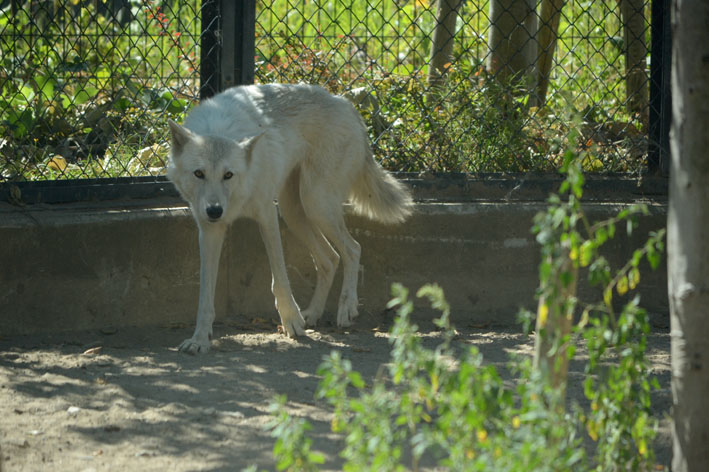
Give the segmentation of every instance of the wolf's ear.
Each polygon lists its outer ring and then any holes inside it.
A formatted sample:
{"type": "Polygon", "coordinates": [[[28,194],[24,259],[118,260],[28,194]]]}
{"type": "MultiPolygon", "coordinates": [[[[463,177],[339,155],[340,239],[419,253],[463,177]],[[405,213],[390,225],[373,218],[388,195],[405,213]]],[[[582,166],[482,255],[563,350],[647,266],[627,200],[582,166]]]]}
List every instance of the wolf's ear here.
{"type": "Polygon", "coordinates": [[[181,126],[172,120],[168,119],[171,135],[172,147],[173,155],[177,155],[181,153],[184,147],[189,141],[194,136],[192,132],[185,128],[181,126]]]}
{"type": "Polygon", "coordinates": [[[256,144],[259,140],[265,133],[265,131],[258,134],[244,139],[239,142],[239,145],[244,149],[246,157],[247,163],[251,162],[253,150],[256,144]]]}

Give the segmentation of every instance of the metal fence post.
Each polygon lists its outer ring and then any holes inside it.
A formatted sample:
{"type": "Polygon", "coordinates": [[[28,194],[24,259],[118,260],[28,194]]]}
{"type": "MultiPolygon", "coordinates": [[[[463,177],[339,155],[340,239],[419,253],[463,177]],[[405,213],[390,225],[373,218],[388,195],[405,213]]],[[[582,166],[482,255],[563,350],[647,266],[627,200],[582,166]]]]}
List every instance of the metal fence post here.
{"type": "Polygon", "coordinates": [[[220,0],[202,0],[200,12],[201,18],[201,24],[200,47],[201,51],[200,60],[200,99],[203,100],[212,96],[219,92],[220,88],[219,80],[220,60],[220,34],[221,26],[220,5],[220,0]]]}
{"type": "Polygon", "coordinates": [[[648,170],[652,174],[668,175],[670,155],[669,144],[669,135],[671,116],[671,90],[670,86],[671,70],[671,49],[670,0],[653,0],[651,7],[651,52],[650,85],[649,135],[648,170]]]}
{"type": "Polygon", "coordinates": [[[254,79],[255,29],[255,0],[244,0],[240,1],[226,0],[221,0],[222,20],[222,46],[220,78],[221,82],[221,90],[237,85],[253,84],[254,79]]]}
{"type": "Polygon", "coordinates": [[[200,98],[204,99],[232,86],[250,84],[254,83],[255,25],[255,0],[202,0],[202,36],[201,79],[200,98]]]}

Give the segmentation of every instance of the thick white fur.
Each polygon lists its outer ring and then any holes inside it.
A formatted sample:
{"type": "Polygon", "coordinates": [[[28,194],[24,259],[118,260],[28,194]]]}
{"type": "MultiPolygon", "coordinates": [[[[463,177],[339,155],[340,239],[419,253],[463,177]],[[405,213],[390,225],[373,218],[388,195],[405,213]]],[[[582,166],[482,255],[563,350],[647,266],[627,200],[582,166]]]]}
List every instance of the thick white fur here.
{"type": "Polygon", "coordinates": [[[306,325],[314,325],[321,316],[339,259],[343,260],[344,276],[337,316],[338,327],[350,326],[357,313],[357,276],[359,267],[360,247],[347,230],[343,217],[343,202],[350,199],[359,214],[388,223],[402,222],[411,213],[411,197],[404,187],[381,168],[373,159],[364,126],[358,113],[346,99],[333,96],[318,86],[274,84],[231,88],[205,101],[189,113],[183,127],[171,122],[172,146],[167,175],[190,206],[199,228],[201,268],[199,305],[194,335],[182,343],[179,350],[191,353],[208,352],[215,314],[214,297],[220,253],[227,226],[238,217],[249,217],[258,222],[272,269],[272,289],[283,326],[289,336],[302,335],[306,325]],[[280,235],[277,209],[273,201],[278,200],[281,216],[311,252],[317,271],[316,287],[309,307],[301,312],[293,297],[287,275],[280,235]]]}

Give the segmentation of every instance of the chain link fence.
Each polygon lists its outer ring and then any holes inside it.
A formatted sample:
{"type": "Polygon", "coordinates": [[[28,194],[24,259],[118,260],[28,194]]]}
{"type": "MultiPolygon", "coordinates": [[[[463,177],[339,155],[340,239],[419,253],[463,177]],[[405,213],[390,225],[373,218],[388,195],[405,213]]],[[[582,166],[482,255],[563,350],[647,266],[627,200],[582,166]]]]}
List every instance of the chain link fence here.
{"type": "Polygon", "coordinates": [[[578,1],[478,0],[404,1],[333,1],[277,0],[258,2],[256,47],[257,55],[256,79],[261,82],[303,81],[322,84],[335,93],[346,93],[357,103],[369,127],[378,157],[390,169],[409,171],[471,172],[546,171],[558,168],[573,124],[579,119],[578,146],[590,151],[584,164],[589,171],[639,172],[646,165],[647,150],[649,7],[643,0],[578,1]]]}
{"type": "MultiPolygon", "coordinates": [[[[648,150],[649,0],[438,0],[264,0],[255,2],[255,19],[250,29],[253,51],[241,44],[237,52],[247,56],[255,82],[304,82],[320,84],[335,93],[347,95],[358,107],[368,127],[377,157],[389,170],[415,172],[521,172],[556,170],[573,134],[573,144],[586,152],[584,165],[588,171],[638,173],[646,169],[648,150]]],[[[162,175],[167,153],[167,118],[181,120],[223,64],[201,62],[217,47],[224,48],[232,28],[219,6],[227,0],[33,0],[0,0],[0,181],[162,175]]]]}
{"type": "Polygon", "coordinates": [[[0,89],[0,178],[5,181],[160,175],[163,171],[167,154],[166,121],[168,117],[178,118],[198,99],[201,25],[199,1],[61,0],[5,0],[0,5],[0,89]]]}

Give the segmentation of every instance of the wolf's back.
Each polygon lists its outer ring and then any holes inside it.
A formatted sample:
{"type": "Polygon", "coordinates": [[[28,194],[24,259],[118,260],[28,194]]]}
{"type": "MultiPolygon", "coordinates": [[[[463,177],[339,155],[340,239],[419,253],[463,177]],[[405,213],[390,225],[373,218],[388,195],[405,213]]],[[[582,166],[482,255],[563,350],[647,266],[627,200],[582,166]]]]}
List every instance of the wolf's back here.
{"type": "MultiPolygon", "coordinates": [[[[221,136],[236,139],[254,136],[269,128],[277,129],[279,133],[293,129],[298,131],[289,135],[282,144],[285,150],[298,159],[312,159],[320,156],[331,161],[334,152],[348,143],[357,142],[352,157],[355,161],[365,160],[363,164],[339,165],[340,172],[348,172],[345,185],[349,186],[354,167],[360,167],[359,174],[355,178],[349,193],[350,200],[357,214],[385,223],[401,223],[411,214],[413,203],[409,190],[381,167],[373,158],[369,145],[367,133],[360,114],[348,100],[330,94],[321,87],[301,84],[266,84],[234,87],[206,100],[191,112],[184,125],[197,134],[221,136]]],[[[319,175],[325,178],[331,174],[326,172],[319,175]]]]}

